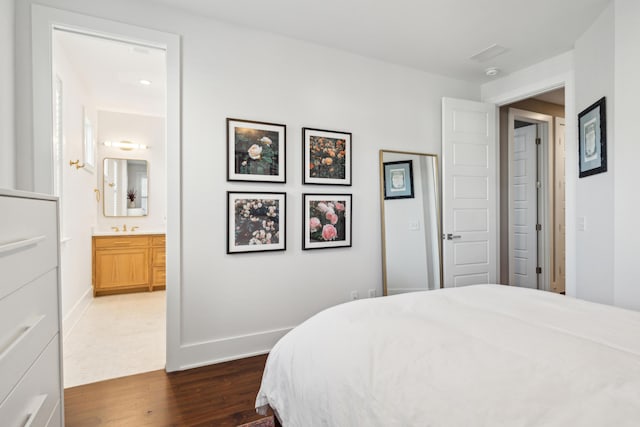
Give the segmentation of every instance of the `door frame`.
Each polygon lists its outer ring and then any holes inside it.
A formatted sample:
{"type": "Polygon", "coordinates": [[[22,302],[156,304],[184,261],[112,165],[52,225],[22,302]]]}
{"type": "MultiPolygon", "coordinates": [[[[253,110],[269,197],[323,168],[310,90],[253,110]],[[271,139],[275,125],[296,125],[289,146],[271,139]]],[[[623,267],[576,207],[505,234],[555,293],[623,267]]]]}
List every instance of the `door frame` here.
{"type": "Polygon", "coordinates": [[[52,135],[53,106],[52,101],[52,57],[53,31],[57,28],[164,49],[166,53],[166,177],[166,216],[167,283],[166,288],[166,371],[180,370],[180,357],[182,348],[181,326],[182,322],[181,307],[182,272],[181,203],[182,176],[181,171],[181,36],[173,34],[34,4],[31,8],[31,29],[33,108],[32,112],[33,144],[32,162],[33,170],[33,191],[53,195],[53,179],[54,165],[52,135]]]}
{"type": "MultiPolygon", "coordinates": [[[[552,229],[549,225],[551,221],[550,208],[553,204],[552,196],[553,192],[549,191],[553,181],[553,151],[549,146],[551,141],[554,141],[553,136],[554,125],[552,116],[509,107],[508,118],[508,160],[507,164],[508,188],[508,231],[509,251],[513,250],[514,238],[512,231],[513,225],[513,218],[511,214],[513,205],[513,194],[511,184],[511,164],[513,157],[514,133],[516,120],[538,125],[543,130],[539,134],[541,141],[541,163],[537,165],[542,189],[540,197],[536,198],[541,202],[536,204],[537,213],[542,212],[541,222],[542,226],[542,239],[537,239],[537,245],[538,266],[542,268],[542,274],[539,289],[550,291],[550,268],[551,264],[550,255],[551,235],[552,229]]],[[[509,273],[510,277],[513,267],[509,253],[509,273]]]]}
{"type": "MultiPolygon", "coordinates": [[[[575,80],[573,70],[573,64],[570,54],[553,58],[553,62],[543,62],[513,75],[504,77],[502,81],[496,80],[493,85],[482,87],[482,102],[495,103],[497,108],[556,89],[565,87],[565,112],[566,128],[565,143],[566,161],[565,166],[566,186],[566,212],[565,221],[566,229],[565,240],[566,258],[565,262],[566,294],[570,296],[576,296],[576,196],[578,169],[577,122],[577,116],[575,104],[575,80]]],[[[500,130],[498,126],[498,135],[500,130]]]]}

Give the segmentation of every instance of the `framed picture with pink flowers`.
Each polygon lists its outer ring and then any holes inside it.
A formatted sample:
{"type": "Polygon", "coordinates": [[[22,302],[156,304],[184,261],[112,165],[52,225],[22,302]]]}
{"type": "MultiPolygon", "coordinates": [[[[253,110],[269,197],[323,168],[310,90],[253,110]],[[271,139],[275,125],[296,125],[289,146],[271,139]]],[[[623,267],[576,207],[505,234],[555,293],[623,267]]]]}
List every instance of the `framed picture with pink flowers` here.
{"type": "Polygon", "coordinates": [[[286,183],[286,125],[264,122],[227,118],[227,181],[267,182],[272,183],[286,183]]]}
{"type": "Polygon", "coordinates": [[[303,184],[339,185],[352,186],[351,174],[352,154],[351,156],[352,134],[347,132],[341,132],[307,128],[303,128],[303,184]]]}
{"type": "Polygon", "coordinates": [[[352,194],[312,194],[304,193],[303,198],[303,250],[348,247],[352,247],[352,194]]]}

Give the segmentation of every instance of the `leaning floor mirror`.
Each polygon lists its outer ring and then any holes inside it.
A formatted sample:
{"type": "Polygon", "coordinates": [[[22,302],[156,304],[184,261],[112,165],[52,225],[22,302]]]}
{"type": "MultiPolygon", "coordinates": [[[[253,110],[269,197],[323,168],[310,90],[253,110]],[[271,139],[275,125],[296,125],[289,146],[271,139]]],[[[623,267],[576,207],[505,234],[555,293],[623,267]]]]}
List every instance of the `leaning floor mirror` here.
{"type": "Polygon", "coordinates": [[[383,294],[388,295],[442,288],[442,274],[440,227],[440,200],[438,178],[438,159],[436,155],[429,154],[386,150],[380,150],[380,189],[383,273],[383,294]]]}

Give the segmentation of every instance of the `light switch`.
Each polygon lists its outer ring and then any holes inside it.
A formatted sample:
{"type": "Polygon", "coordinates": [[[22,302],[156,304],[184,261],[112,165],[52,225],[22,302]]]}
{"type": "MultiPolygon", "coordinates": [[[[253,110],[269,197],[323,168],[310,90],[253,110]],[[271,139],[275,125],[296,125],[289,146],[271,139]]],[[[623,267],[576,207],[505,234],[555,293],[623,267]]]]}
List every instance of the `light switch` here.
{"type": "Polygon", "coordinates": [[[420,227],[419,222],[409,222],[409,230],[414,231],[416,231],[420,229],[420,227]]]}
{"type": "Polygon", "coordinates": [[[586,231],[587,226],[586,225],[586,217],[578,217],[578,220],[577,225],[578,231],[586,231]]]}

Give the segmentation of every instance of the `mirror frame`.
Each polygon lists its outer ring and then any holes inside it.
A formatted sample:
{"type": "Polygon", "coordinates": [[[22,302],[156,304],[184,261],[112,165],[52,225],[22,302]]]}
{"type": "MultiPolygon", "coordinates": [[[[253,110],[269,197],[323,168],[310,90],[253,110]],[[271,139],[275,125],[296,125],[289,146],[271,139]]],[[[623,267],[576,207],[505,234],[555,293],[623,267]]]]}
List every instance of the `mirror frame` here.
{"type": "Polygon", "coordinates": [[[104,174],[104,161],[108,159],[113,160],[126,160],[145,161],[147,164],[147,180],[148,182],[147,187],[147,191],[149,191],[151,185],[150,178],[150,161],[147,159],[130,158],[126,158],[108,157],[106,156],[102,158],[100,169],[100,174],[102,181],[102,213],[103,217],[108,218],[145,218],[149,216],[148,210],[145,216],[135,216],[113,215],[106,215],[106,211],[105,204],[106,199],[104,196],[106,192],[104,174]]]}
{"type": "Polygon", "coordinates": [[[402,154],[409,155],[427,156],[435,159],[435,174],[438,180],[436,184],[437,200],[438,204],[437,209],[437,230],[439,258],[440,276],[440,288],[444,288],[443,275],[443,256],[442,233],[442,194],[440,181],[439,162],[439,158],[437,154],[394,150],[379,149],[379,156],[380,205],[381,221],[381,240],[383,291],[383,296],[388,296],[387,287],[387,267],[386,244],[385,210],[384,205],[385,201],[384,194],[384,166],[383,157],[384,153],[402,154]]]}

